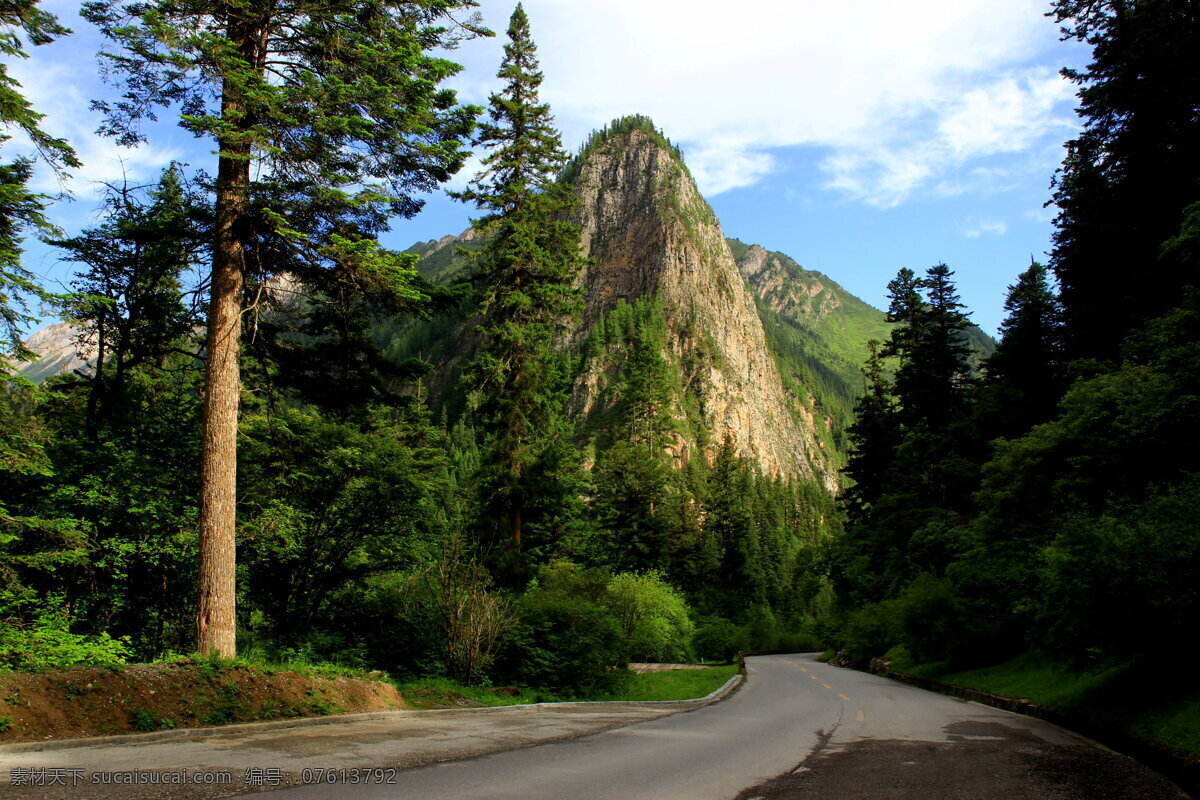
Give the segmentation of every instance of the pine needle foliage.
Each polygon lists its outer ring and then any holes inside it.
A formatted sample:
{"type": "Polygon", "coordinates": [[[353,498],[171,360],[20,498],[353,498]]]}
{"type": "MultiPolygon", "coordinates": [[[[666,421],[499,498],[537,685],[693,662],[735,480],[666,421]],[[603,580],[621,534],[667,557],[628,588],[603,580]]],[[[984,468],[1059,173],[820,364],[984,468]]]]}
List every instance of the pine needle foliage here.
{"type": "Polygon", "coordinates": [[[465,372],[475,412],[490,436],[484,482],[494,517],[507,519],[509,551],[519,558],[524,518],[532,485],[546,477],[547,455],[560,451],[571,433],[564,422],[565,386],[554,351],[582,306],[574,281],[582,262],[578,228],[567,219],[577,200],[555,178],[566,159],[549,107],[538,99],[542,76],[526,13],[519,3],[511,19],[500,73],[505,88],[490,97],[489,121],[481,126],[475,144],[487,150],[482,169],[467,189],[456,196],[488,212],[474,224],[489,240],[479,256],[474,277],[480,293],[478,333],[483,343],[478,356],[465,372]]]}
{"type": "MultiPolygon", "coordinates": [[[[33,354],[22,345],[22,330],[36,318],[29,313],[29,303],[54,300],[21,264],[22,231],[30,230],[50,236],[57,231],[43,213],[51,198],[28,189],[36,158],[24,156],[0,165],[0,380],[7,380],[10,370],[9,355],[19,359],[33,359],[33,354]]],[[[12,138],[8,132],[16,130],[23,134],[42,161],[58,173],[67,168],[81,165],[69,142],[46,133],[41,126],[42,114],[36,111],[20,91],[20,84],[8,74],[8,63],[0,63],[0,147],[12,138]]],[[[70,33],[54,16],[39,7],[37,0],[3,0],[0,4],[0,57],[4,62],[29,56],[25,48],[26,40],[35,46],[45,44],[70,33]]]]}

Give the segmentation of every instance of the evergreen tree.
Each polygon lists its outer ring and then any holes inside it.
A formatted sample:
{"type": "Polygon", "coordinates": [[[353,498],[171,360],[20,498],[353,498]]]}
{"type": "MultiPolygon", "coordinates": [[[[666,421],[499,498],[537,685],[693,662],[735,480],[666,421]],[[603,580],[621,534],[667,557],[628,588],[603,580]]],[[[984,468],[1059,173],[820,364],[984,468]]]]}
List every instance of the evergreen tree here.
{"type": "Polygon", "coordinates": [[[624,370],[625,388],[624,400],[628,411],[628,421],[631,441],[645,446],[647,450],[659,454],[668,442],[667,438],[674,428],[670,413],[671,394],[666,371],[666,363],[658,349],[659,341],[641,326],[635,336],[624,370]]]}
{"type": "Polygon", "coordinates": [[[1115,359],[1121,342],[1134,326],[1174,305],[1184,284],[1195,284],[1195,274],[1158,261],[1159,246],[1179,229],[1184,208],[1197,199],[1200,188],[1200,114],[1200,77],[1195,56],[1200,50],[1200,18],[1193,0],[1055,0],[1052,11],[1065,36],[1092,46],[1092,60],[1084,70],[1065,69],[1063,74],[1079,86],[1079,112],[1084,130],[1067,144],[1067,155],[1055,181],[1054,203],[1059,207],[1051,264],[1061,287],[1068,358],[1115,359]]]}
{"type": "Polygon", "coordinates": [[[754,494],[754,479],[752,473],[737,455],[732,441],[726,440],[719,450],[709,477],[708,492],[705,500],[706,526],[718,544],[721,556],[718,572],[714,577],[719,591],[719,609],[726,613],[744,612],[747,606],[765,606],[767,600],[761,544],[757,522],[752,510],[754,494]]]}
{"type": "Polygon", "coordinates": [[[852,517],[860,519],[865,517],[869,509],[877,503],[886,490],[888,473],[895,457],[900,440],[899,422],[892,396],[892,387],[885,374],[877,340],[870,340],[868,346],[870,355],[864,370],[866,390],[855,406],[854,423],[846,430],[851,447],[848,463],[844,471],[854,481],[844,492],[843,499],[852,517]]]}
{"type": "Polygon", "coordinates": [[[74,298],[67,306],[68,318],[84,331],[84,338],[95,345],[95,367],[86,379],[89,387],[85,428],[94,437],[102,426],[122,412],[129,373],[143,364],[153,365],[181,345],[181,340],[192,338],[201,310],[196,302],[186,306],[184,281],[199,265],[208,238],[207,199],[194,187],[186,185],[178,167],[165,169],[157,186],[150,190],[127,185],[111,187],[104,202],[105,222],[74,237],[50,242],[65,251],[65,261],[83,265],[73,284],[74,298]]]}
{"type": "Polygon", "coordinates": [[[881,354],[897,360],[891,397],[877,356],[867,363],[868,390],[858,405],[859,416],[849,431],[856,448],[847,469],[856,482],[845,495],[850,524],[841,552],[839,572],[843,596],[850,600],[879,600],[902,588],[922,571],[942,572],[960,544],[950,522],[970,509],[971,493],[978,483],[979,443],[968,411],[970,372],[964,335],[969,323],[956,293],[950,269],[942,263],[930,268],[922,280],[904,268],[889,285],[891,300],[888,318],[897,324],[881,354]]]}
{"type": "Polygon", "coordinates": [[[426,52],[481,31],[472,23],[455,23],[451,13],[475,5],[472,0],[328,2],[237,0],[156,0],[134,3],[88,2],[82,11],[117,48],[100,54],[107,71],[125,90],[121,100],[94,104],[107,116],[102,130],[131,145],[143,139],[138,125],[159,107],[178,106],[183,128],[216,141],[217,159],[200,501],[200,600],[197,621],[197,650],[231,656],[235,651],[235,563],[236,449],[240,382],[239,357],[247,271],[282,266],[270,257],[284,252],[319,268],[338,264],[402,297],[412,297],[413,259],[382,251],[372,236],[389,214],[411,216],[422,206],[415,193],[434,189],[463,164],[462,140],[472,127],[473,109],[455,106],[455,93],[438,86],[460,67],[426,52]],[[252,187],[253,165],[262,164],[260,185],[252,187]]]}
{"type": "Polygon", "coordinates": [[[460,197],[489,213],[474,224],[490,241],[479,257],[475,278],[480,288],[481,350],[465,375],[472,389],[476,410],[491,436],[484,481],[494,514],[505,519],[507,546],[513,572],[520,573],[523,528],[531,494],[529,478],[550,445],[547,434],[564,430],[557,420],[563,413],[566,396],[552,353],[579,307],[578,291],[572,287],[581,263],[578,229],[565,218],[575,199],[555,178],[566,158],[548,106],[538,100],[542,79],[527,16],[519,3],[511,18],[503,63],[499,72],[505,88],[490,97],[490,121],[482,125],[475,143],[488,151],[482,170],[460,197]]]}
{"type": "MultiPolygon", "coordinates": [[[[34,319],[29,315],[28,302],[53,300],[21,264],[22,233],[25,229],[51,235],[56,230],[43,214],[50,198],[29,190],[35,159],[27,156],[0,165],[0,380],[7,379],[10,369],[9,357],[26,360],[34,355],[22,346],[23,328],[34,319]]],[[[37,112],[20,92],[20,86],[8,73],[8,64],[0,61],[0,147],[12,138],[8,132],[18,130],[29,140],[41,160],[57,172],[81,165],[67,141],[48,135],[41,126],[43,115],[37,112]]],[[[0,54],[4,59],[27,58],[23,35],[36,47],[70,33],[53,15],[40,8],[37,0],[4,0],[0,5],[0,54]]]]}
{"type": "Polygon", "coordinates": [[[649,451],[644,447],[620,440],[602,454],[596,465],[596,493],[595,514],[605,533],[605,560],[622,570],[635,571],[667,568],[671,554],[668,509],[672,494],[670,469],[660,451],[649,451]]]}
{"type": "Polygon", "coordinates": [[[951,279],[953,274],[943,263],[929,269],[924,279],[917,281],[910,270],[903,270],[889,286],[892,296],[892,308],[888,317],[899,324],[884,351],[884,355],[898,357],[895,386],[902,421],[911,427],[923,424],[938,428],[962,411],[969,371],[965,333],[969,323],[951,279]]]}
{"type": "Polygon", "coordinates": [[[1000,435],[1009,438],[1023,434],[1034,425],[1048,421],[1053,415],[1063,389],[1061,371],[1061,335],[1059,305],[1048,282],[1048,270],[1034,261],[1008,290],[1004,306],[1007,315],[1001,325],[1001,340],[996,350],[986,362],[978,415],[981,432],[987,440],[1000,435]]]}

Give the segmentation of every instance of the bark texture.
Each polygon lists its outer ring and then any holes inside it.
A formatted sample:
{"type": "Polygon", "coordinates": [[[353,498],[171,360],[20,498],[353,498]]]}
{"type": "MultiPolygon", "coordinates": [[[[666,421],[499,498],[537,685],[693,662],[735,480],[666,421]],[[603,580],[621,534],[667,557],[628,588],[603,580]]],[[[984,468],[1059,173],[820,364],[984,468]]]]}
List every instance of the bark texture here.
{"type": "MultiPolygon", "coordinates": [[[[236,653],[236,490],[238,413],[241,387],[239,361],[245,270],[245,253],[241,228],[247,212],[250,172],[250,146],[226,143],[222,146],[219,163],[210,305],[207,334],[206,385],[201,459],[199,520],[200,550],[198,578],[199,590],[196,626],[196,651],[231,659],[236,653]]],[[[240,112],[237,101],[229,96],[228,87],[222,110],[225,119],[239,118],[240,112]]]]}

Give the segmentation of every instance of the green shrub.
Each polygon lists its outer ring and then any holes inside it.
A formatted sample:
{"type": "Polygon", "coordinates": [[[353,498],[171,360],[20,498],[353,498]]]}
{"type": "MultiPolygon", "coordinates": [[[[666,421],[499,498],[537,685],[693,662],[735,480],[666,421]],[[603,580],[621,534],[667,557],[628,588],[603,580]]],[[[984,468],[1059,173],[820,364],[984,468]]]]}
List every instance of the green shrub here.
{"type": "Polygon", "coordinates": [[[0,666],[16,670],[37,671],[75,666],[115,666],[125,663],[131,654],[125,640],[114,639],[105,632],[95,636],[70,633],[65,615],[51,609],[39,617],[28,627],[7,624],[0,626],[0,666]]]}
{"type": "Polygon", "coordinates": [[[956,653],[955,643],[963,624],[956,599],[948,583],[929,574],[922,574],[900,594],[897,602],[903,631],[902,640],[908,651],[918,662],[943,661],[953,660],[956,653]]]}
{"type": "Polygon", "coordinates": [[[901,642],[903,632],[900,610],[896,601],[892,600],[870,605],[852,612],[848,617],[842,629],[841,648],[848,653],[852,663],[856,666],[865,666],[872,657],[882,656],[895,645],[901,642]]]}
{"type": "Polygon", "coordinates": [[[615,690],[626,674],[624,638],[617,618],[605,602],[608,574],[597,570],[586,570],[567,562],[555,562],[541,571],[515,605],[519,620],[498,660],[498,672],[514,682],[578,696],[615,690]]]}
{"type": "Polygon", "coordinates": [[[702,621],[697,628],[693,637],[694,650],[700,659],[709,660],[731,661],[740,651],[749,649],[749,634],[746,628],[736,625],[725,618],[713,617],[702,621]]]}
{"type": "Polygon", "coordinates": [[[608,582],[606,604],[611,608],[620,624],[625,643],[625,653],[628,660],[648,662],[685,662],[693,657],[692,640],[695,626],[690,618],[687,603],[676,589],[666,582],[658,570],[643,574],[625,573],[616,575],[608,582]]]}
{"type": "Polygon", "coordinates": [[[1039,611],[1044,646],[1051,651],[1080,663],[1089,652],[1100,661],[1107,657],[1127,657],[1132,652],[1153,653],[1164,644],[1190,640],[1200,613],[1200,586],[1195,578],[1200,569],[1200,523],[1195,512],[1200,501],[1200,481],[1194,478],[1185,485],[1150,498],[1141,503],[1116,506],[1101,516],[1076,518],[1065,523],[1052,546],[1045,551],[1044,591],[1039,611]]]}
{"type": "Polygon", "coordinates": [[[131,726],[135,729],[141,731],[148,732],[157,730],[159,726],[159,720],[153,712],[139,708],[135,708],[130,711],[129,719],[131,726]]]}

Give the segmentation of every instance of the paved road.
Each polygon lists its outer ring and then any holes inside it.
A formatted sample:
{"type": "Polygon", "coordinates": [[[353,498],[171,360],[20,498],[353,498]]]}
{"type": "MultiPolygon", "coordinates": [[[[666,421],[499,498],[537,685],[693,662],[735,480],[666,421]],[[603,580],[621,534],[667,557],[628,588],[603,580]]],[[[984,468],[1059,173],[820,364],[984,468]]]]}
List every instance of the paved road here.
{"type": "Polygon", "coordinates": [[[217,731],[211,738],[148,741],[135,735],[112,742],[47,743],[47,749],[0,748],[0,800],[211,800],[244,792],[252,785],[251,772],[257,772],[259,788],[296,782],[330,768],[347,769],[381,767],[396,770],[448,760],[462,759],[596,732],[673,713],[671,709],[614,703],[471,710],[391,712],[348,719],[324,718],[329,724],[248,731],[235,726],[217,731]],[[26,776],[40,774],[41,780],[11,780],[18,770],[26,776]],[[175,775],[183,775],[185,783],[175,782],[175,775]]]}
{"type": "Polygon", "coordinates": [[[586,737],[403,771],[395,784],[362,786],[306,786],[269,793],[270,800],[394,800],[398,798],[452,798],[458,800],[715,800],[804,797],[921,800],[928,798],[1001,799],[1079,798],[1089,800],[1185,797],[1175,786],[1131,760],[1097,748],[1078,736],[1041,722],[919,690],[875,676],[817,663],[813,656],[766,656],[748,659],[749,680],[734,696],[713,706],[622,727],[586,737]]]}

